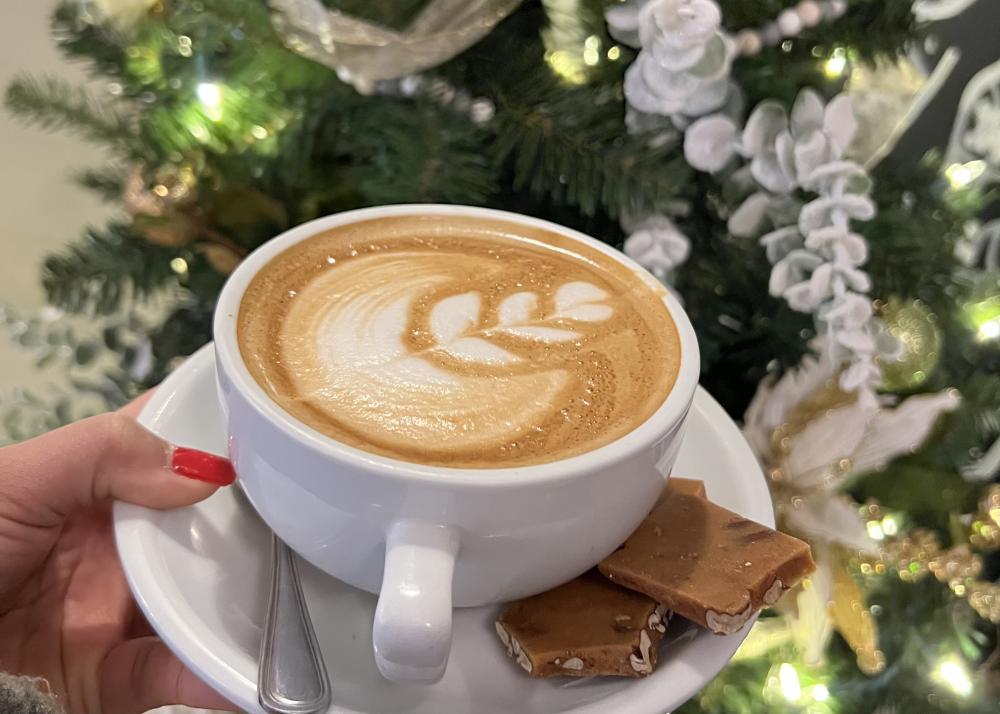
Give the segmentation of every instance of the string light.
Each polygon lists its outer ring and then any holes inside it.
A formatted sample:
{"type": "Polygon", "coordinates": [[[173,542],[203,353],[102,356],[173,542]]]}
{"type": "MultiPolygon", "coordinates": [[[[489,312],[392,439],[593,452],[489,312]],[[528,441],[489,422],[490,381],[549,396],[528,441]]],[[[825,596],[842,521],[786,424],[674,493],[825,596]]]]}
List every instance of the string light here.
{"type": "Polygon", "coordinates": [[[176,257],[171,260],[169,264],[172,270],[179,275],[185,275],[188,271],[188,265],[186,260],[180,257],[176,257]]]}
{"type": "Polygon", "coordinates": [[[797,702],[801,697],[802,692],[798,674],[792,664],[786,662],[780,665],[778,673],[778,679],[782,696],[790,702],[797,702]]]}
{"type": "Polygon", "coordinates": [[[615,61],[620,58],[621,50],[619,46],[615,45],[608,49],[607,54],[608,60],[615,61]]]}
{"type": "Polygon", "coordinates": [[[931,678],[961,697],[969,697],[973,690],[973,684],[969,673],[965,666],[955,658],[949,657],[939,663],[935,668],[931,678]]]}
{"type": "Polygon", "coordinates": [[[985,170],[986,166],[984,161],[979,160],[975,160],[965,163],[957,163],[949,165],[945,170],[945,175],[952,189],[957,190],[965,187],[977,179],[985,170]]]}
{"type": "Polygon", "coordinates": [[[795,711],[800,711],[806,714],[833,714],[837,709],[829,688],[827,679],[820,671],[807,668],[800,672],[792,662],[784,662],[772,666],[765,681],[762,693],[768,703],[785,710],[785,705],[792,704],[795,711]]]}
{"type": "Polygon", "coordinates": [[[581,68],[579,55],[575,56],[570,52],[566,50],[556,50],[545,55],[546,61],[554,72],[564,80],[571,84],[582,84],[586,78],[581,68]]]}
{"type": "Polygon", "coordinates": [[[899,533],[900,523],[896,516],[892,514],[888,514],[880,519],[876,518],[866,521],[866,529],[869,536],[874,540],[881,541],[888,537],[896,536],[899,533]]]}
{"type": "Polygon", "coordinates": [[[824,72],[827,77],[831,79],[836,79],[842,76],[847,66],[847,56],[845,48],[841,47],[836,47],[833,51],[831,55],[826,61],[823,66],[824,72]]]}
{"type": "Polygon", "coordinates": [[[217,83],[211,82],[202,82],[197,85],[196,92],[199,100],[206,107],[206,112],[211,119],[215,121],[219,120],[222,115],[222,88],[217,83]]]}
{"type": "Polygon", "coordinates": [[[987,341],[999,338],[1000,336],[1000,317],[981,323],[977,332],[977,339],[980,341],[987,341]]]}
{"type": "Polygon", "coordinates": [[[975,332],[976,340],[981,343],[1000,339],[1000,296],[994,296],[983,300],[968,304],[965,309],[968,320],[975,332]]]}
{"type": "Polygon", "coordinates": [[[895,536],[899,531],[899,524],[895,517],[891,513],[882,520],[881,526],[883,533],[887,536],[895,536]]]}
{"type": "Polygon", "coordinates": [[[217,84],[210,82],[203,82],[198,84],[196,91],[199,100],[208,107],[218,107],[221,103],[221,92],[220,88],[217,84]]]}

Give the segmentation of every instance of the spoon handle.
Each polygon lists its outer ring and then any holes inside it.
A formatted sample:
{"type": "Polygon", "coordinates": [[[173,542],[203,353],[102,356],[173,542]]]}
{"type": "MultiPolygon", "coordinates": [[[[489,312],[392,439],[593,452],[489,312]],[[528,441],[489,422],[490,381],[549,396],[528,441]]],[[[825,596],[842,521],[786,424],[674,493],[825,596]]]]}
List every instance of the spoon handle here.
{"type": "Polygon", "coordinates": [[[328,710],[331,701],[329,681],[304,598],[293,553],[277,536],[272,534],[271,581],[263,636],[259,660],[258,685],[258,698],[263,709],[270,714],[319,714],[328,710]]]}

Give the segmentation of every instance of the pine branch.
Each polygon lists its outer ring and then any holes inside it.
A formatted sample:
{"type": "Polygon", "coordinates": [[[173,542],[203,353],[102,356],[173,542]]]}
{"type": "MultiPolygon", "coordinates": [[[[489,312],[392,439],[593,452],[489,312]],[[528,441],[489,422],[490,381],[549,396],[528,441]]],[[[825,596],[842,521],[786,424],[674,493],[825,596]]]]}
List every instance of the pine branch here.
{"type": "Polygon", "coordinates": [[[873,220],[856,224],[856,229],[867,238],[872,249],[865,269],[873,279],[873,294],[884,299],[894,296],[904,299],[920,298],[935,308],[952,309],[955,297],[951,286],[958,263],[954,252],[955,242],[962,234],[962,225],[969,216],[961,215],[943,200],[939,166],[931,163],[901,166],[898,161],[888,160],[881,163],[873,177],[877,213],[873,220]]]}
{"type": "Polygon", "coordinates": [[[62,0],[54,10],[50,22],[51,32],[60,50],[66,58],[83,64],[91,75],[103,80],[124,78],[128,61],[125,49],[128,40],[110,24],[94,22],[85,15],[93,8],[86,7],[90,4],[78,0],[62,0]]]}
{"type": "Polygon", "coordinates": [[[123,225],[113,224],[105,232],[89,230],[83,239],[60,254],[49,256],[43,265],[43,285],[50,303],[70,312],[108,314],[114,311],[129,298],[144,299],[173,280],[175,276],[169,265],[171,259],[177,255],[176,250],[151,244],[132,234],[123,225]]]}
{"type": "Polygon", "coordinates": [[[37,78],[21,75],[7,89],[4,102],[7,109],[27,122],[35,124],[45,129],[66,129],[74,131],[86,139],[120,149],[133,134],[132,122],[129,117],[95,98],[86,89],[55,78],[37,78]]]}
{"type": "Polygon", "coordinates": [[[381,102],[386,111],[380,113],[370,105],[376,100],[371,100],[363,106],[362,115],[346,118],[347,125],[361,128],[363,117],[371,116],[373,111],[381,118],[365,140],[354,174],[359,188],[368,203],[375,204],[409,201],[436,201],[454,203],[482,204],[496,191],[496,174],[488,156],[488,134],[468,119],[445,107],[436,106],[426,101],[389,100],[381,102]]]}
{"type": "Polygon", "coordinates": [[[78,185],[94,192],[104,201],[110,203],[118,203],[122,198],[124,178],[120,169],[112,167],[97,169],[86,169],[74,174],[73,179],[78,185]]]}
{"type": "Polygon", "coordinates": [[[559,75],[549,63],[556,43],[564,54],[581,53],[587,37],[595,38],[602,47],[612,46],[603,17],[604,0],[587,0],[577,5],[551,0],[541,3],[527,3],[500,24],[488,37],[434,72],[474,97],[488,97],[496,105],[494,156],[509,181],[512,193],[529,193],[533,199],[555,206],[573,206],[586,218],[602,213],[611,217],[660,210],[680,193],[690,173],[675,144],[664,143],[653,148],[647,136],[627,136],[620,80],[632,52],[619,47],[620,61],[609,61],[603,53],[595,66],[582,66],[580,74],[569,79],[559,75]]]}
{"type": "Polygon", "coordinates": [[[603,208],[613,218],[662,210],[681,193],[691,172],[675,144],[650,145],[647,137],[626,137],[623,116],[618,117],[613,133],[606,132],[606,127],[596,127],[576,113],[564,113],[562,108],[542,105],[527,108],[509,107],[499,116],[497,153],[499,160],[511,164],[514,190],[526,190],[537,196],[549,196],[554,202],[577,206],[584,215],[591,216],[603,208]]]}

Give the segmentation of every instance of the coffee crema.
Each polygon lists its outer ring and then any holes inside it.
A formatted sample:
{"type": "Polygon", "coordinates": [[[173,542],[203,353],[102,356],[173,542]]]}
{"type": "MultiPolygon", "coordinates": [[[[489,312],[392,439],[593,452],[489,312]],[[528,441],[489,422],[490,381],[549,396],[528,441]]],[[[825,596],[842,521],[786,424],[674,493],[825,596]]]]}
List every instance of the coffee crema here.
{"type": "Polygon", "coordinates": [[[653,414],[673,387],[680,362],[679,336],[659,290],[613,259],[590,246],[557,233],[494,219],[433,215],[383,217],[333,228],[297,243],[268,262],[251,281],[241,302],[237,329],[240,352],[253,377],[277,404],[303,423],[340,442],[375,454],[423,464],[463,468],[501,468],[555,461],[599,448],[630,432],[653,414]]]}

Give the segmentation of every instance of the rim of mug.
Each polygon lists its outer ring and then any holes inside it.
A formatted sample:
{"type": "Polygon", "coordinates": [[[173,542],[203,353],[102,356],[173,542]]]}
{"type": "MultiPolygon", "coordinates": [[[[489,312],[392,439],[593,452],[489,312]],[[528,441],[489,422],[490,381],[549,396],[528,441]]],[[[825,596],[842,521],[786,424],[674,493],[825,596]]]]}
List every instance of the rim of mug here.
{"type": "Polygon", "coordinates": [[[627,267],[658,292],[664,290],[663,285],[647,271],[622,252],[583,233],[546,220],[495,209],[449,204],[394,204],[383,206],[354,209],[314,219],[289,229],[262,244],[241,262],[226,281],[216,305],[213,327],[217,361],[233,385],[256,411],[274,426],[304,446],[359,465],[386,477],[470,486],[489,486],[564,479],[603,468],[649,446],[672,431],[685,417],[694,396],[700,373],[700,356],[696,334],[685,311],[670,290],[666,290],[663,301],[677,329],[680,345],[681,358],[675,382],[662,403],[650,417],[626,434],[598,448],[556,461],[509,467],[487,468],[465,468],[430,465],[384,456],[348,445],[322,433],[291,415],[269,396],[252,376],[241,355],[237,338],[239,307],[246,289],[257,272],[273,258],[291,246],[330,228],[380,217],[408,215],[455,215],[495,219],[558,233],[594,248],[627,267]]]}

